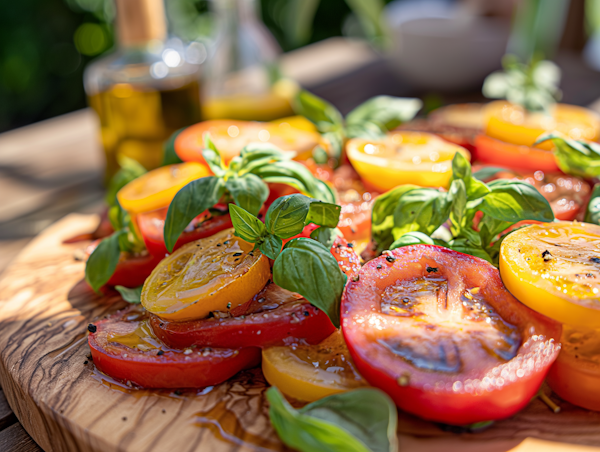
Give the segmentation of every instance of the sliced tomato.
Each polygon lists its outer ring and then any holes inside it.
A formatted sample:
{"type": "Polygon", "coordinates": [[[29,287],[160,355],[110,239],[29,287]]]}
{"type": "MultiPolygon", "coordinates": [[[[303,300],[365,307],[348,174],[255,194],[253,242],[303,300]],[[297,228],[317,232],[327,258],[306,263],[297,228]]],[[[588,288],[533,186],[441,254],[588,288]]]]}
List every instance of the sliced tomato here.
{"type": "Polygon", "coordinates": [[[475,144],[479,161],[483,163],[524,171],[560,172],[552,151],[504,142],[486,135],[482,134],[476,137],[475,144]]]}
{"type": "Polygon", "coordinates": [[[288,340],[302,340],[312,344],[319,342],[336,330],[326,314],[314,307],[300,296],[285,290],[273,284],[268,284],[264,289],[255,295],[249,303],[239,307],[229,315],[217,312],[210,318],[187,322],[168,322],[154,315],[150,317],[151,325],[156,335],[168,345],[179,348],[193,345],[219,347],[233,347],[248,346],[265,347],[284,344],[288,340]]]}
{"type": "MultiPolygon", "coordinates": [[[[150,254],[162,258],[164,258],[168,253],[164,240],[164,225],[168,208],[164,208],[144,213],[136,216],[136,221],[141,235],[150,254]]],[[[195,218],[181,235],[174,246],[174,251],[182,246],[193,241],[208,237],[226,229],[233,227],[230,216],[225,206],[216,206],[223,211],[223,215],[213,216],[207,211],[195,218]]]]}
{"type": "Polygon", "coordinates": [[[401,409],[430,420],[457,425],[461,425],[509,417],[525,407],[538,390],[558,354],[561,326],[524,306],[509,293],[503,285],[497,269],[481,259],[438,246],[416,245],[396,249],[365,264],[355,279],[348,283],[342,301],[342,330],[351,355],[361,375],[371,384],[387,392],[401,409]]]}
{"type": "Polygon", "coordinates": [[[260,350],[256,348],[229,349],[204,347],[179,350],[166,347],[153,334],[144,311],[139,306],[130,307],[94,324],[88,340],[94,364],[102,372],[122,382],[129,382],[145,388],[200,388],[221,383],[244,369],[256,366],[260,361],[260,350]]]}

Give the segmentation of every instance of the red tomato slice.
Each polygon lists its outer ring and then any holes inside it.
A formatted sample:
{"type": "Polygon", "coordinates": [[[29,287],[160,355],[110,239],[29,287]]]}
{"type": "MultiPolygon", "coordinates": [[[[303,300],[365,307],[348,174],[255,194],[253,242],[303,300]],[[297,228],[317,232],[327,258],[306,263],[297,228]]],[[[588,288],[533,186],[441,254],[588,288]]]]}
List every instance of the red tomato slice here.
{"type": "Polygon", "coordinates": [[[227,380],[240,371],[257,365],[260,361],[260,350],[256,348],[245,348],[237,350],[220,348],[194,348],[179,350],[166,347],[154,336],[148,322],[145,312],[137,306],[132,306],[94,324],[96,331],[89,335],[88,340],[94,364],[102,372],[120,381],[133,383],[144,388],[199,388],[215,385],[227,380]]]}
{"type": "Polygon", "coordinates": [[[300,296],[280,288],[274,284],[269,284],[246,305],[244,310],[232,311],[232,315],[238,314],[238,317],[229,316],[221,318],[216,317],[186,322],[168,322],[154,315],[150,315],[150,323],[156,335],[169,346],[180,348],[194,345],[203,346],[236,348],[241,346],[250,347],[267,347],[284,344],[286,340],[295,339],[304,340],[312,345],[318,343],[334,332],[335,328],[325,313],[314,307],[300,296]]]}
{"type": "Polygon", "coordinates": [[[520,170],[527,171],[559,172],[560,170],[556,162],[553,152],[539,148],[517,145],[501,141],[482,134],[476,137],[475,142],[478,160],[483,163],[520,170]]]}
{"type": "Polygon", "coordinates": [[[560,325],[522,305],[503,286],[498,270],[484,260],[438,246],[418,245],[399,248],[369,262],[361,269],[358,280],[349,282],[342,300],[342,330],[351,355],[361,375],[371,384],[387,392],[401,409],[430,420],[457,425],[462,425],[509,417],[525,407],[536,393],[559,352],[560,325]]]}
{"type": "MultiPolygon", "coordinates": [[[[162,258],[168,253],[164,241],[164,225],[168,208],[164,208],[149,212],[140,214],[136,216],[136,221],[145,244],[150,254],[162,258]]],[[[229,213],[220,216],[212,217],[208,211],[195,218],[179,238],[174,247],[175,250],[190,242],[211,236],[225,229],[233,227],[229,213]]]]}

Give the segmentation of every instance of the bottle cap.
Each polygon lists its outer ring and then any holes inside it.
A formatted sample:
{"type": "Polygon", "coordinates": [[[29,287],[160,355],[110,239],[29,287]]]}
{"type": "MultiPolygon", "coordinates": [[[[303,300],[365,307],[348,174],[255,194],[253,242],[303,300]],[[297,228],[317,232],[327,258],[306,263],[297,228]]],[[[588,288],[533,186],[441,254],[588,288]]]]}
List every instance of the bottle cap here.
{"type": "Polygon", "coordinates": [[[117,14],[117,25],[119,40],[122,45],[127,46],[133,46],[143,44],[153,40],[165,40],[167,32],[163,0],[116,0],[117,14]]]}

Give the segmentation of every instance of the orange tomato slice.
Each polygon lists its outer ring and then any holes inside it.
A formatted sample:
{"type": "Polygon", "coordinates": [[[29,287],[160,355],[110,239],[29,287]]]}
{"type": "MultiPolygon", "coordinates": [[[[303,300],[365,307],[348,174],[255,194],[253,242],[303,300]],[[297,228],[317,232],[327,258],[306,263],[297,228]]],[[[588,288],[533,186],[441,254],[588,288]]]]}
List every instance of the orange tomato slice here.
{"type": "Polygon", "coordinates": [[[262,369],[265,377],[270,384],[277,387],[285,394],[296,399],[309,402],[334,394],[351,390],[367,385],[364,379],[358,374],[340,331],[337,331],[318,345],[301,345],[281,346],[268,348],[263,351],[262,369]]]}
{"type": "Polygon", "coordinates": [[[296,152],[296,158],[306,157],[311,155],[313,149],[322,143],[322,138],[317,132],[298,129],[286,122],[272,123],[229,120],[211,120],[199,123],[189,127],[179,134],[175,141],[175,149],[178,156],[183,160],[205,163],[202,153],[204,146],[204,135],[208,133],[225,161],[227,163],[240,153],[242,148],[252,142],[269,142],[284,150],[296,152]]]}
{"type": "MultiPolygon", "coordinates": [[[[549,115],[539,112],[534,113],[528,112],[518,105],[512,104],[506,101],[496,101],[488,104],[485,109],[485,126],[484,133],[493,138],[512,144],[531,147],[541,134],[551,131],[558,131],[571,138],[581,140],[596,141],[600,136],[600,116],[587,108],[564,104],[556,104],[549,115]]],[[[540,144],[539,148],[549,150],[553,148],[552,142],[540,144]]]]}
{"type": "Polygon", "coordinates": [[[538,312],[559,322],[575,326],[600,329],[600,226],[575,221],[532,225],[513,232],[504,239],[501,246],[499,267],[502,279],[508,290],[520,301],[538,312]]]}
{"type": "Polygon", "coordinates": [[[478,135],[475,139],[475,144],[478,160],[483,163],[505,167],[518,170],[529,171],[557,172],[560,171],[553,152],[535,147],[530,147],[522,145],[518,145],[499,140],[486,135],[478,135]]]}
{"type": "Polygon", "coordinates": [[[462,147],[448,142],[432,134],[426,133],[403,131],[391,132],[384,140],[351,139],[347,144],[346,149],[347,155],[353,166],[365,183],[381,192],[387,191],[399,185],[410,184],[432,187],[448,187],[452,173],[452,159],[458,151],[470,159],[470,154],[462,147]]]}
{"type": "Polygon", "coordinates": [[[118,200],[122,208],[126,210],[131,214],[137,214],[154,210],[168,206],[178,191],[190,182],[203,177],[211,175],[206,166],[193,162],[180,164],[170,165],[153,170],[132,181],[123,187],[117,194],[118,200]]]}
{"type": "Polygon", "coordinates": [[[160,262],[145,282],[141,296],[142,305],[150,312],[166,320],[183,321],[205,318],[213,311],[227,312],[248,301],[265,286],[271,275],[269,260],[258,250],[254,250],[254,245],[234,236],[234,229],[226,229],[212,236],[187,244],[160,262]]]}

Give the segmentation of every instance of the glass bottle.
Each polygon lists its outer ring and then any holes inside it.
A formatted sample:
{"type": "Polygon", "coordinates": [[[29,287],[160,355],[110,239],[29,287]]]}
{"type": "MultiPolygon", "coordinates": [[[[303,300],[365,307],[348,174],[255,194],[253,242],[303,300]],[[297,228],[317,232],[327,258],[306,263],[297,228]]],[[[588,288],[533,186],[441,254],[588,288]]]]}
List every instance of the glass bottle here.
{"type": "Polygon", "coordinates": [[[256,0],[213,0],[211,4],[216,18],[216,36],[208,63],[208,73],[205,89],[205,99],[203,105],[203,118],[210,119],[271,120],[292,114],[290,99],[297,88],[294,82],[280,78],[276,60],[281,51],[274,38],[259,18],[256,0]]]}
{"type": "Polygon", "coordinates": [[[119,46],[117,51],[92,63],[85,71],[84,82],[90,106],[96,111],[100,120],[101,140],[106,156],[106,181],[118,170],[118,157],[122,155],[135,159],[149,170],[160,166],[163,156],[163,143],[174,131],[197,122],[201,120],[200,86],[201,66],[207,55],[204,45],[196,41],[185,47],[178,38],[167,39],[167,33],[163,0],[117,0],[117,27],[119,46]]]}

